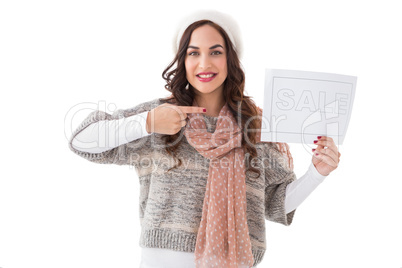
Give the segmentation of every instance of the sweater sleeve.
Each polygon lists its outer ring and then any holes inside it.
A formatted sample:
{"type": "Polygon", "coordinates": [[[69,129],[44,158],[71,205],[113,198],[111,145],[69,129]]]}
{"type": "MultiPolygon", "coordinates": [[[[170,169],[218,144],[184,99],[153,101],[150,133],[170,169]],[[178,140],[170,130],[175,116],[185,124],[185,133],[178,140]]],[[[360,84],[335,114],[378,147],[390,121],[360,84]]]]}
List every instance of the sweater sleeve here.
{"type": "Polygon", "coordinates": [[[76,154],[92,162],[104,164],[131,165],[136,161],[137,157],[129,157],[135,152],[140,150],[149,135],[145,130],[146,113],[159,105],[161,100],[156,99],[151,101],[143,103],[129,109],[119,109],[111,115],[99,110],[90,113],[87,117],[72,134],[69,143],[69,148],[76,154]]]}
{"type": "Polygon", "coordinates": [[[294,216],[295,210],[291,211],[290,213],[286,213],[285,204],[287,185],[293,182],[296,178],[296,176],[292,169],[287,165],[288,161],[285,157],[270,146],[268,146],[266,154],[268,157],[264,162],[265,178],[265,218],[270,221],[280,223],[287,226],[291,224],[294,216]]]}
{"type": "Polygon", "coordinates": [[[146,123],[148,111],[142,113],[121,118],[122,119],[108,120],[100,120],[89,125],[74,137],[72,141],[72,147],[77,150],[92,153],[100,153],[146,136],[150,135],[146,130],[146,123]]]}

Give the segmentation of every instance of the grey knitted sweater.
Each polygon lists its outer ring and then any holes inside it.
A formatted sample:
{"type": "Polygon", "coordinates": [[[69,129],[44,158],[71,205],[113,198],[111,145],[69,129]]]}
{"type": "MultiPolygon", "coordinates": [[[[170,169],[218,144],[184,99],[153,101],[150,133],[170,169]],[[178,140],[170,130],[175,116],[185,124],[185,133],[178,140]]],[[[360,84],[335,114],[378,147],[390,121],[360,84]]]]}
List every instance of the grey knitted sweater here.
{"type": "MultiPolygon", "coordinates": [[[[200,155],[187,141],[184,135],[180,136],[181,142],[176,152],[182,162],[181,166],[167,171],[178,163],[166,151],[163,135],[155,133],[101,153],[89,153],[76,150],[72,145],[72,141],[77,134],[91,124],[100,120],[114,120],[148,111],[163,103],[161,99],[156,99],[138,105],[130,109],[118,110],[112,115],[99,111],[92,112],[79,126],[74,132],[68,145],[72,151],[82,157],[92,162],[106,164],[133,165],[138,175],[140,188],[139,205],[139,214],[141,226],[140,247],[161,248],[187,252],[194,252],[199,224],[201,220],[203,203],[207,182],[210,160],[200,155]]],[[[266,249],[265,219],[287,225],[291,224],[295,211],[286,214],[284,204],[287,185],[296,179],[295,173],[284,165],[286,161],[280,153],[276,151],[271,143],[262,142],[255,145],[259,157],[253,162],[253,166],[258,168],[262,174],[257,178],[246,177],[247,219],[253,255],[255,261],[254,266],[261,262],[266,249]]],[[[217,118],[203,115],[206,122],[208,132],[214,132],[217,118]]]]}

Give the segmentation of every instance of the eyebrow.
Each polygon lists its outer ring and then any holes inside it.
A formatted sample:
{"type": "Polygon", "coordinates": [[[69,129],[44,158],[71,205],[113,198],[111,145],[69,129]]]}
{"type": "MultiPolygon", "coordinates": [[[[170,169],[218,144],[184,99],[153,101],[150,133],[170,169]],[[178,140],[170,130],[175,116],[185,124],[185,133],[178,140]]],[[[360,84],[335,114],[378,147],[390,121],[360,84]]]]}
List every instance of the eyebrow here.
{"type": "MultiPolygon", "coordinates": [[[[223,50],[223,46],[219,44],[217,44],[213,46],[208,49],[213,49],[219,47],[221,47],[223,50]]],[[[198,48],[200,47],[192,46],[188,46],[188,48],[200,49],[198,48]]]]}

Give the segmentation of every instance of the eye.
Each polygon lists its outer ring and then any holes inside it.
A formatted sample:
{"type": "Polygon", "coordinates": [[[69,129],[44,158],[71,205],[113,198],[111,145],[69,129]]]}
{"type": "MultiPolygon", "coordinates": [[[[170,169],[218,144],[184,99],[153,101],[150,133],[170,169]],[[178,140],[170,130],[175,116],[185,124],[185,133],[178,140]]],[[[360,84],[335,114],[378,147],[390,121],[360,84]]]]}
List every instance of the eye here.
{"type": "Polygon", "coordinates": [[[223,53],[219,51],[215,51],[211,53],[213,54],[211,55],[219,55],[223,53]]]}
{"type": "Polygon", "coordinates": [[[198,52],[191,52],[187,55],[191,56],[198,55],[198,52]]]}

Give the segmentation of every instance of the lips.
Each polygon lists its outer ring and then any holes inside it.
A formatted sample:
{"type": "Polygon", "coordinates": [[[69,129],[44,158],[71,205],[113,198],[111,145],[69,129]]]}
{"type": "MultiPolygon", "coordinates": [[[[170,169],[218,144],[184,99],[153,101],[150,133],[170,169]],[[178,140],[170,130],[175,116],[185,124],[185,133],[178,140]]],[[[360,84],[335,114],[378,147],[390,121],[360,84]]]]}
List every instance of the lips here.
{"type": "Polygon", "coordinates": [[[195,76],[197,77],[199,81],[204,82],[208,82],[212,80],[216,77],[217,73],[207,72],[209,73],[200,73],[195,76]]]}

